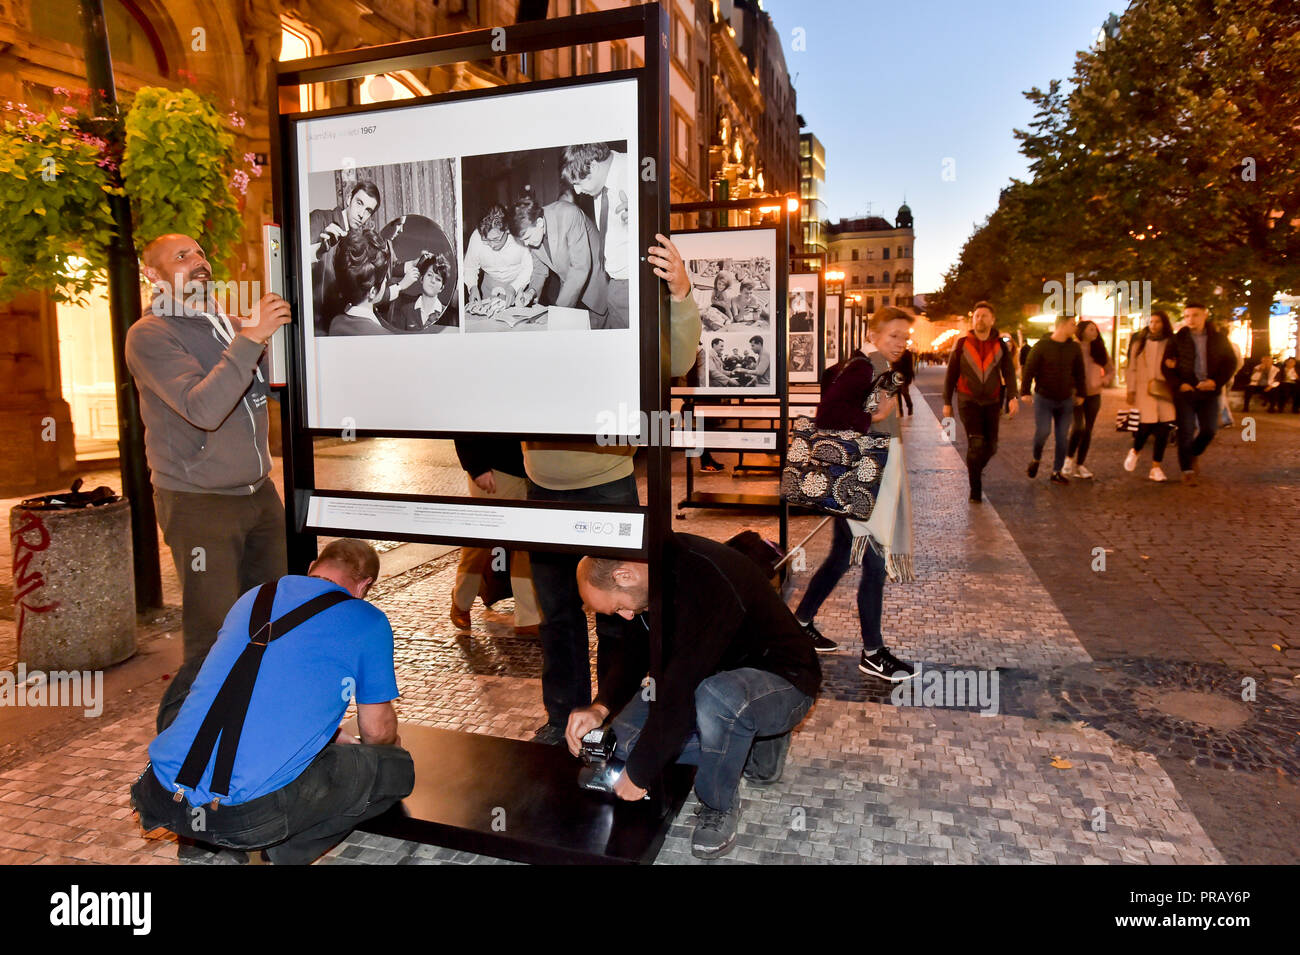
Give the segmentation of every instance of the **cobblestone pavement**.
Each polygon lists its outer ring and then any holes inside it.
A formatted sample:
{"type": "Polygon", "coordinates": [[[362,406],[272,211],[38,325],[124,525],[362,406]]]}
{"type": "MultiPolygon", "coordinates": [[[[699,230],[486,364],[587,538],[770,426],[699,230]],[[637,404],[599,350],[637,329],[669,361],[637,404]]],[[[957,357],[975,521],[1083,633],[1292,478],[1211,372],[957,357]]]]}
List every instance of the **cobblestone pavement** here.
{"type": "MultiPolygon", "coordinates": [[[[1032,414],[1003,421],[999,452],[985,472],[984,491],[1043,587],[1095,664],[1056,674],[1045,694],[1068,698],[1063,712],[1156,755],[1228,862],[1295,863],[1295,829],[1300,816],[1297,761],[1300,750],[1300,644],[1295,637],[1300,591],[1289,542],[1296,519],[1300,472],[1300,416],[1254,410],[1249,418],[1234,410],[1238,426],[1221,430],[1205,455],[1197,487],[1179,484],[1176,450],[1170,446],[1163,463],[1169,484],[1149,482],[1150,444],[1133,474],[1121,468],[1132,436],[1114,431],[1115,413],[1127,405],[1120,390],[1105,393],[1086,464],[1097,477],[1060,487],[1024,475],[1032,444],[1032,414]],[[1096,555],[1104,552],[1104,570],[1093,570],[1096,555]]],[[[941,411],[942,370],[926,369],[917,388],[936,415],[941,411]]]]}
{"type": "MultiPolygon", "coordinates": [[[[1015,538],[1021,516],[1002,506],[970,507],[961,462],[928,409],[905,424],[916,517],[917,583],[886,588],[885,639],[898,654],[921,665],[922,674],[895,698],[857,673],[856,572],[852,570],[824,607],[817,623],[843,646],[823,659],[827,688],[793,738],[785,779],[774,789],[743,788],[739,846],[722,863],[801,862],[1052,862],[1222,863],[1233,847],[1211,841],[1175,775],[1179,767],[1130,721],[1104,719],[1115,707],[1105,692],[1073,692],[1107,685],[1077,626],[1059,607],[1031,548],[1015,538]],[[969,678],[987,693],[980,699],[951,697],[953,678],[969,678]]],[[[143,766],[162,679],[111,695],[99,720],[67,719],[0,751],[0,862],[173,863],[173,837],[142,834],[127,804],[127,789],[143,766]]],[[[472,634],[459,634],[447,619],[455,553],[382,580],[373,597],[395,623],[401,719],[525,740],[542,721],[539,644],[514,636],[507,604],[496,614],[475,608],[472,634]]],[[[398,442],[366,442],[352,447],[322,447],[321,486],[364,486],[377,475],[399,490],[458,492],[464,480],[444,448],[403,449],[398,442]]],[[[356,833],[321,860],[326,863],[490,863],[496,860],[356,833]]],[[[1275,748],[1291,729],[1283,719],[1259,721],[1250,712],[1216,716],[1250,750],[1241,777],[1285,771],[1275,748]]],[[[675,528],[722,539],[749,525],[776,537],[772,516],[689,510],[675,528]]],[[[1197,734],[1176,718],[1186,701],[1144,697],[1141,667],[1130,665],[1125,686],[1130,711],[1146,706],[1166,715],[1195,760],[1197,734]]],[[[672,828],[657,861],[688,864],[693,796],[672,828]]],[[[808,559],[789,596],[793,604],[830,543],[826,530],[808,545],[808,559]]],[[[1284,717],[1287,701],[1269,682],[1259,697],[1284,717]]],[[[795,542],[818,522],[805,516],[791,520],[790,539],[795,542]]],[[[741,490],[771,489],[773,479],[745,478],[741,490]]],[[[1217,670],[1194,689],[1221,686],[1227,677],[1217,670]]],[[[706,478],[702,486],[733,484],[725,475],[706,478]]],[[[1201,748],[1212,757],[1222,754],[1216,740],[1201,748]]],[[[1269,835],[1293,831],[1294,819],[1269,835]]]]}

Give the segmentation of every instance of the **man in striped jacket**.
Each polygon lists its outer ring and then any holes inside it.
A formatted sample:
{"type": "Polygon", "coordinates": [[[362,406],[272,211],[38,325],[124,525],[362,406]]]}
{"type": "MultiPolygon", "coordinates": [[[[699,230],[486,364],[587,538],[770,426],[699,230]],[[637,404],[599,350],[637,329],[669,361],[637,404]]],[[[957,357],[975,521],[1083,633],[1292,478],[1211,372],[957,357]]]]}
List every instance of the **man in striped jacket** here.
{"type": "Polygon", "coordinates": [[[996,334],[994,309],[987,301],[976,303],[972,318],[972,331],[959,340],[951,353],[943,390],[943,414],[945,419],[952,417],[953,393],[957,393],[958,411],[968,439],[967,460],[971,502],[982,501],[982,471],[997,451],[999,419],[1004,407],[1011,418],[1018,411],[1016,371],[1010,344],[996,334]]]}

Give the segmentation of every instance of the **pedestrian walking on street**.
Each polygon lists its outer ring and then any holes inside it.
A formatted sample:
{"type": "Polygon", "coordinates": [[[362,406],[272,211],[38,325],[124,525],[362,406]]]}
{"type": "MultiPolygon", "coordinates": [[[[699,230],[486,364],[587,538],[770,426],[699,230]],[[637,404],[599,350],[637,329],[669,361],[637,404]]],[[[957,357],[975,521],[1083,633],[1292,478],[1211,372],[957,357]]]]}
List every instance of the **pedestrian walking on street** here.
{"type": "Polygon", "coordinates": [[[891,366],[903,376],[903,383],[899,391],[899,399],[906,408],[904,413],[900,406],[900,414],[913,415],[913,406],[909,388],[915,379],[916,365],[915,356],[910,348],[904,350],[902,356],[891,366]]]}
{"type": "Polygon", "coordinates": [[[982,502],[982,472],[997,451],[1000,416],[1005,409],[1009,417],[1014,417],[1020,405],[1015,401],[1017,381],[1012,345],[996,332],[994,310],[988,302],[982,301],[976,304],[972,317],[972,331],[958,340],[950,356],[943,392],[943,417],[952,418],[954,392],[957,398],[957,409],[967,436],[967,465],[971,502],[982,502]]]}
{"type": "Polygon", "coordinates": [[[1054,431],[1055,438],[1053,468],[1050,477],[1052,483],[1069,484],[1062,472],[1068,450],[1068,437],[1073,408],[1084,403],[1086,391],[1083,352],[1074,337],[1075,321],[1072,316],[1061,315],[1056,318],[1053,334],[1038,341],[1031,350],[1026,362],[1021,387],[1021,401],[1029,401],[1032,387],[1036,428],[1033,447],[1033,457],[1026,472],[1031,479],[1036,477],[1048,435],[1054,431]]]}
{"type": "Polygon", "coordinates": [[[1292,413],[1300,413],[1300,367],[1298,367],[1296,357],[1288,357],[1283,363],[1279,373],[1279,386],[1276,392],[1275,405],[1278,412],[1285,411],[1285,404],[1290,401],[1292,413]]]}
{"type": "Polygon", "coordinates": [[[1177,415],[1179,463],[1184,483],[1195,484],[1199,470],[1199,459],[1211,442],[1217,430],[1221,391],[1233,377],[1236,361],[1228,337],[1208,322],[1208,310],[1202,303],[1188,303],[1184,310],[1185,326],[1177,331],[1170,342],[1164,361],[1164,374],[1173,391],[1177,415]]]}
{"type": "Polygon", "coordinates": [[[1148,479],[1162,483],[1168,479],[1160,466],[1176,414],[1172,392],[1162,373],[1162,362],[1172,334],[1169,318],[1164,311],[1154,311],[1147,327],[1134,336],[1129,348],[1127,383],[1127,399],[1130,407],[1136,407],[1140,415],[1140,423],[1123,465],[1126,471],[1133,472],[1148,438],[1154,438],[1153,463],[1148,479]]]}
{"type": "MultiPolygon", "coordinates": [[[[900,309],[886,306],[872,314],[864,359],[850,360],[827,388],[817,411],[816,424],[819,429],[885,433],[894,438],[902,438],[896,397],[882,403],[873,414],[863,409],[877,377],[889,369],[906,347],[910,317],[900,309]]],[[[858,669],[865,674],[895,683],[915,676],[914,667],[894,657],[883,642],[881,627],[884,584],[888,573],[885,549],[870,541],[865,548],[859,548],[863,556],[857,601],[863,647],[858,669]]],[[[831,551],[810,580],[807,590],[794,613],[818,652],[831,652],[839,645],[822,635],[813,622],[819,610],[853,562],[854,532],[846,516],[834,516],[831,551]]],[[[904,503],[908,501],[906,469],[900,469],[898,491],[904,503]]],[[[883,480],[876,508],[888,508],[883,480]]],[[[910,550],[910,512],[904,520],[908,543],[910,550]]],[[[891,459],[895,456],[891,441],[891,459]]]]}
{"type": "Polygon", "coordinates": [[[1090,445],[1093,428],[1100,408],[1102,390],[1113,382],[1114,369],[1097,325],[1093,321],[1085,320],[1078,324],[1076,339],[1080,344],[1084,362],[1086,390],[1083,403],[1074,405],[1072,429],[1069,436],[1067,457],[1061,472],[1067,477],[1073,476],[1090,480],[1094,475],[1084,465],[1090,445]]]}

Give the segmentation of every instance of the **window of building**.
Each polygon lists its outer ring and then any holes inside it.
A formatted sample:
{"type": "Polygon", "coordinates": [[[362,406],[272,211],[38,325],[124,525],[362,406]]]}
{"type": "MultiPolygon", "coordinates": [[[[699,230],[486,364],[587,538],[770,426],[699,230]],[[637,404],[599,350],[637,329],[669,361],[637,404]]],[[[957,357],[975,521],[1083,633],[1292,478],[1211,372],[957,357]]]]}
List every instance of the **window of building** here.
{"type": "MultiPolygon", "coordinates": [[[[281,46],[278,59],[282,61],[305,58],[318,54],[323,50],[320,36],[303,23],[282,18],[281,46]]],[[[299,107],[303,112],[315,108],[318,85],[308,85],[298,86],[299,107]]]]}
{"type": "Polygon", "coordinates": [[[882,249],[882,258],[886,260],[890,258],[890,250],[887,246],[882,249]]]}
{"type": "Polygon", "coordinates": [[[689,67],[690,49],[690,35],[683,17],[673,14],[673,53],[676,60],[684,67],[689,67]]]}
{"type": "Polygon", "coordinates": [[[867,259],[869,260],[874,258],[874,249],[867,249],[867,259]]]}
{"type": "Polygon", "coordinates": [[[674,111],[673,150],[674,158],[685,165],[689,156],[692,143],[692,129],[690,123],[681,112],[674,111]]]}
{"type": "Polygon", "coordinates": [[[859,250],[853,249],[851,252],[851,258],[854,262],[859,260],[859,250]]]}
{"type": "Polygon", "coordinates": [[[853,286],[857,286],[861,284],[859,274],[853,274],[851,278],[853,286]]]}
{"type": "Polygon", "coordinates": [[[875,311],[875,301],[874,296],[868,296],[866,299],[866,311],[870,313],[875,311]]]}
{"type": "Polygon", "coordinates": [[[889,271],[885,271],[882,275],[882,284],[890,284],[890,275],[889,271]]]}

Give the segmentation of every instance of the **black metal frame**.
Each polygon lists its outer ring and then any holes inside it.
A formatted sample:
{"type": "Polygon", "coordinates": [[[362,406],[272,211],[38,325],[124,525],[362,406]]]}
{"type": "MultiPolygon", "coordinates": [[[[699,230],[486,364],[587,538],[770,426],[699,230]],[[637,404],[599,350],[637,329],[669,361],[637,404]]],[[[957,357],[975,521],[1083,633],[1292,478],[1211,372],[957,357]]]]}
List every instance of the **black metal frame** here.
{"type": "MultiPolygon", "coordinates": [[[[271,164],[278,174],[272,179],[275,219],[283,226],[285,268],[299,269],[301,232],[297,197],[294,124],[304,119],[381,110],[633,78],[638,81],[638,169],[645,158],[653,158],[657,174],[653,181],[637,176],[641,234],[637,240],[644,249],[656,233],[669,234],[669,24],[667,12],[656,3],[621,9],[400,42],[270,65],[268,71],[271,164]],[[636,38],[644,40],[643,67],[552,81],[507,84],[487,90],[462,91],[388,103],[279,114],[279,94],[282,87],[359,78],[365,75],[497,58],[503,44],[510,55],[636,38]]],[[[317,554],[318,533],[307,527],[307,510],[311,495],[396,498],[395,494],[332,491],[316,488],[313,432],[305,427],[306,387],[302,328],[285,339],[290,382],[280,391],[289,569],[302,574],[317,554]]],[[[653,445],[647,449],[647,504],[637,509],[644,515],[643,547],[638,554],[623,550],[608,553],[650,561],[651,674],[661,677],[661,647],[665,629],[666,571],[660,559],[670,528],[671,492],[670,448],[653,445]]],[[[670,363],[667,289],[640,255],[640,405],[646,414],[668,413],[670,363]]],[[[425,438],[458,437],[450,432],[393,432],[360,430],[358,436],[396,435],[425,438]]],[[[443,542],[449,539],[433,535],[384,533],[384,538],[443,542]]],[[[286,282],[286,298],[298,315],[300,281],[286,282]]],[[[485,501],[467,496],[434,500],[482,507],[485,501]]],[[[573,552],[577,548],[529,543],[529,549],[573,552]]],[[[545,440],[547,435],[527,434],[526,439],[545,440]]],[[[601,548],[583,548],[585,553],[605,553],[601,548]]],[[[578,505],[594,511],[620,509],[578,505]]],[[[538,506],[535,501],[514,506],[538,506]]]]}
{"type": "MultiPolygon", "coordinates": [[[[775,207],[777,211],[774,307],[776,346],[773,366],[776,376],[775,395],[702,395],[674,390],[674,395],[683,399],[683,413],[698,406],[715,407],[770,406],[775,403],[778,408],[776,443],[777,465],[744,465],[741,451],[736,470],[776,473],[778,480],[785,467],[789,428],[788,331],[788,288],[790,232],[790,214],[784,198],[763,197],[738,200],[672,204],[671,215],[729,212],[737,210],[775,207]]],[[[783,550],[788,546],[788,505],[779,495],[736,494],[695,491],[693,458],[688,455],[686,459],[686,493],[676,508],[735,509],[767,511],[778,515],[779,543],[783,550]]],[[[748,231],[773,227],[763,224],[742,226],[717,225],[707,228],[677,230],[677,235],[713,232],[748,231]]],[[[745,430],[743,424],[733,429],[714,429],[713,433],[745,430]]],[[[707,439],[701,447],[708,449],[707,439]]]]}

